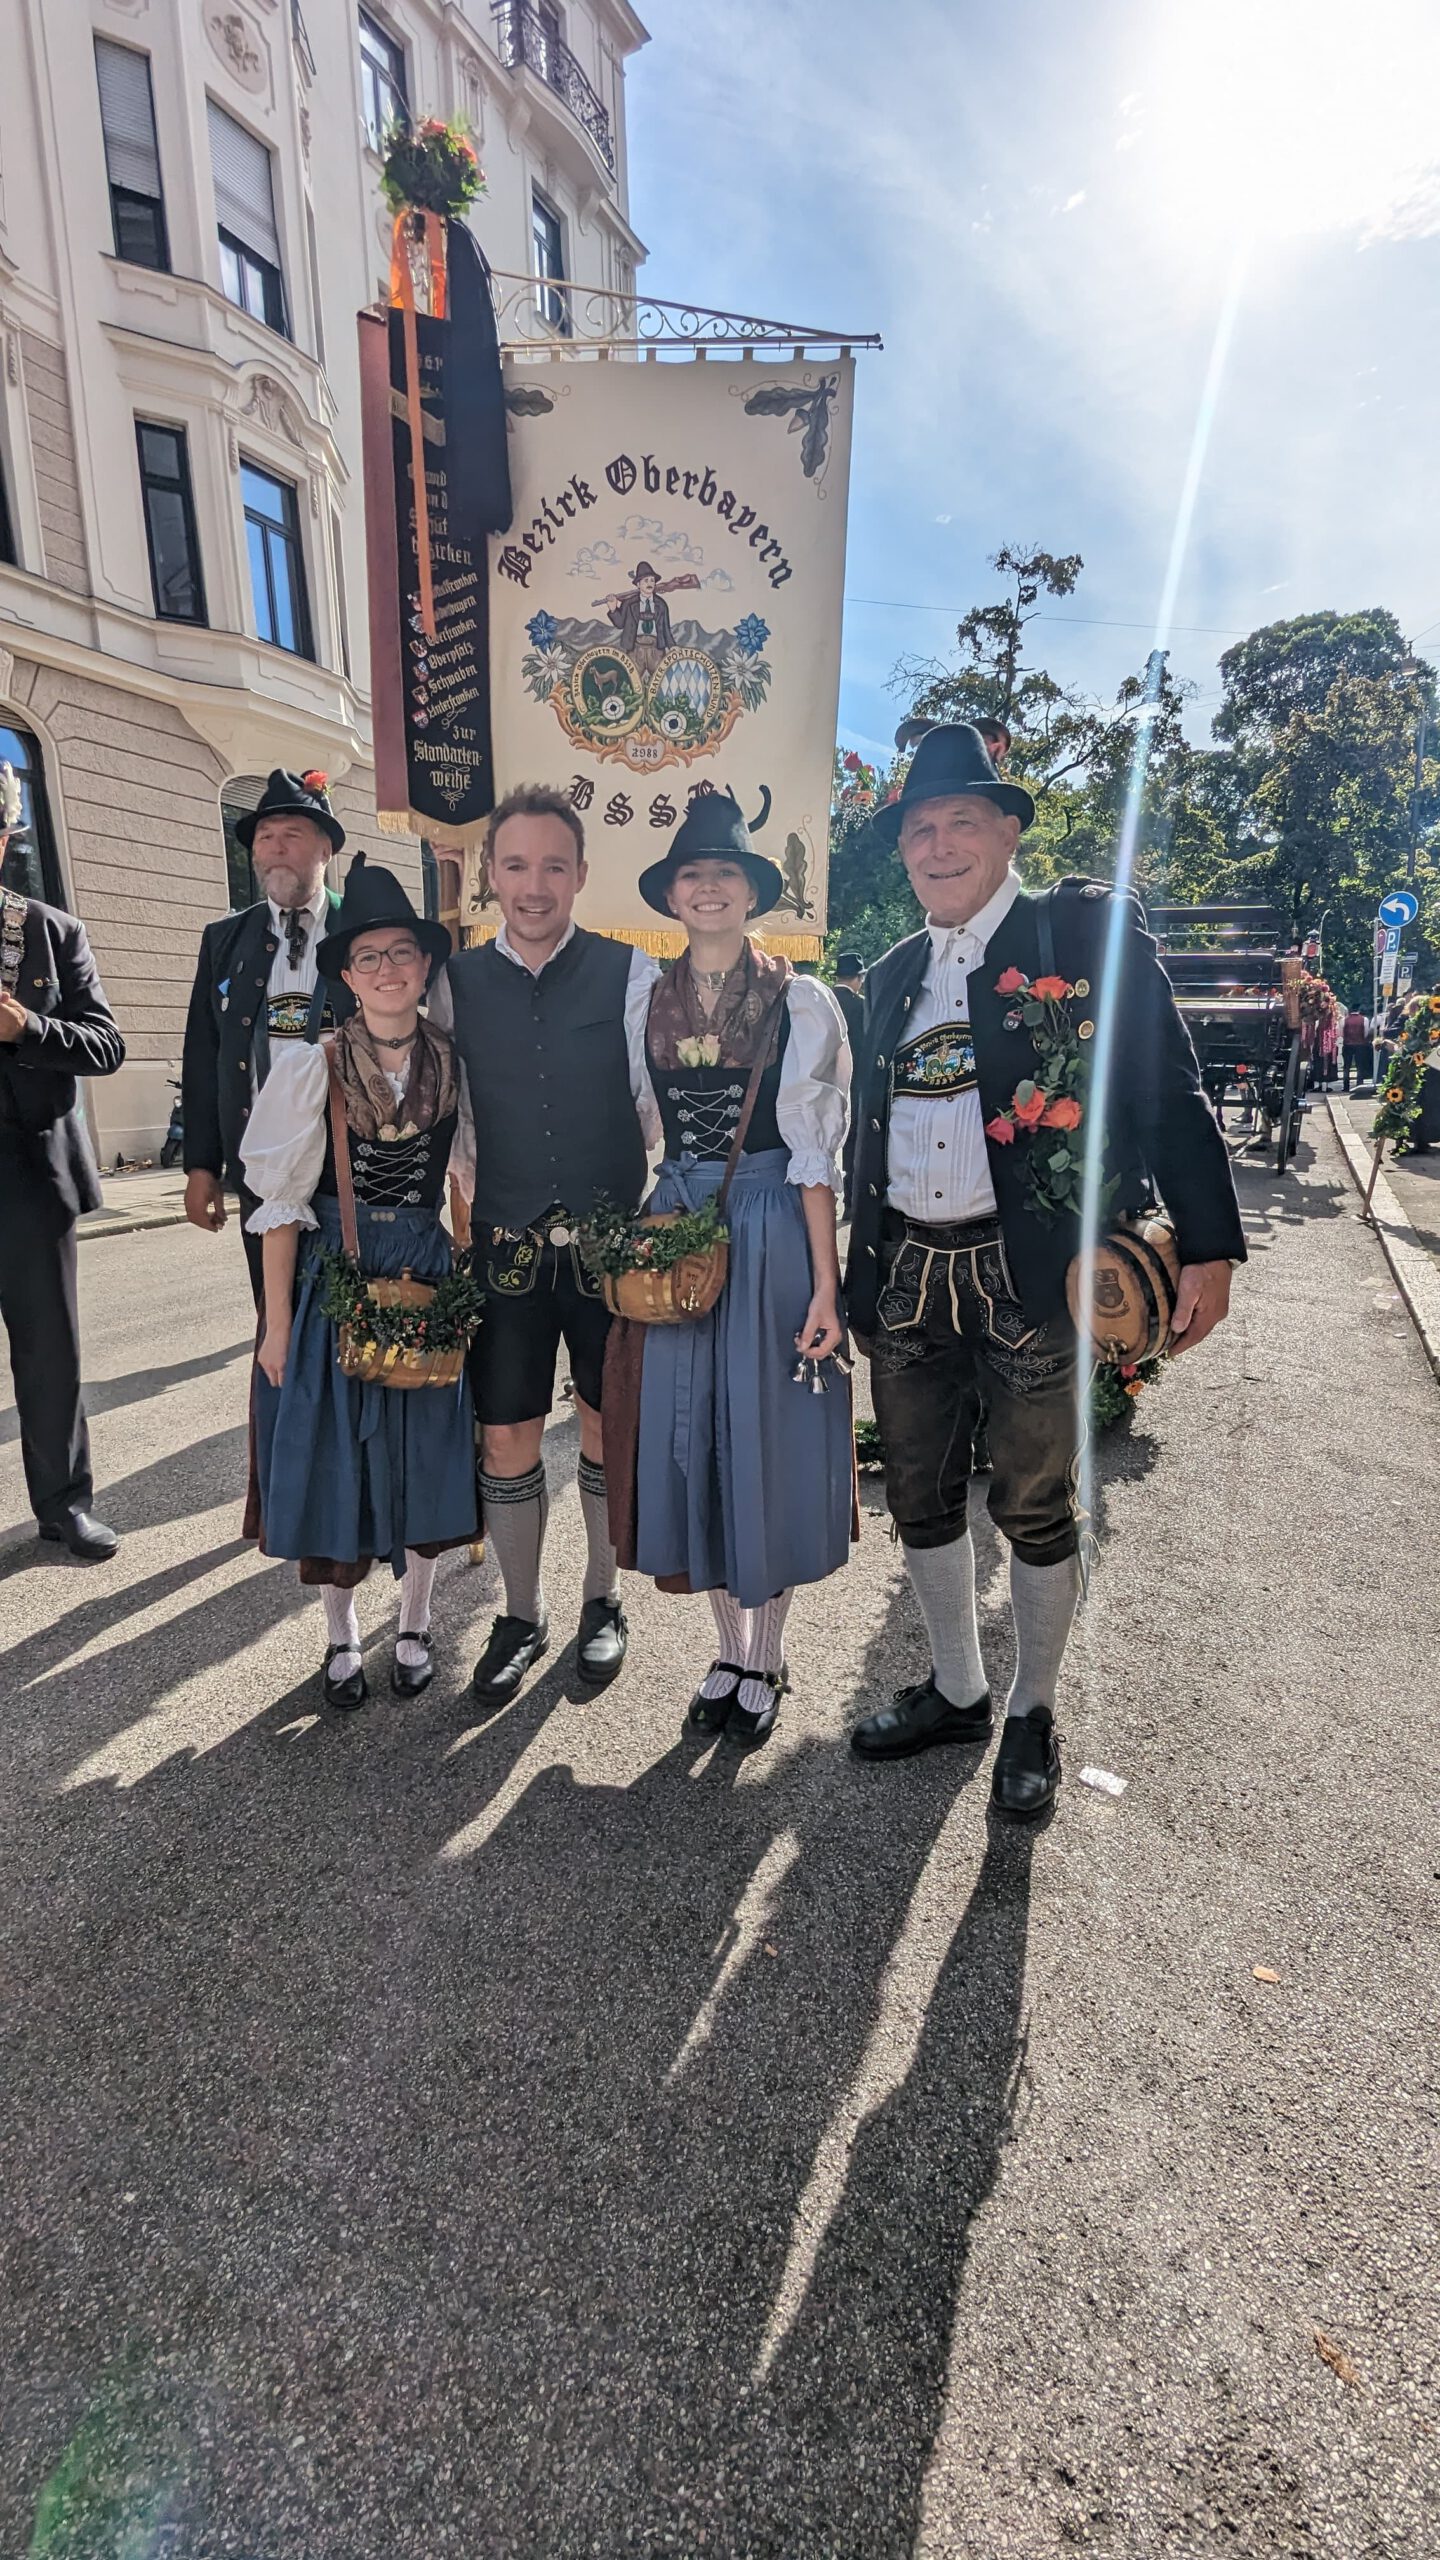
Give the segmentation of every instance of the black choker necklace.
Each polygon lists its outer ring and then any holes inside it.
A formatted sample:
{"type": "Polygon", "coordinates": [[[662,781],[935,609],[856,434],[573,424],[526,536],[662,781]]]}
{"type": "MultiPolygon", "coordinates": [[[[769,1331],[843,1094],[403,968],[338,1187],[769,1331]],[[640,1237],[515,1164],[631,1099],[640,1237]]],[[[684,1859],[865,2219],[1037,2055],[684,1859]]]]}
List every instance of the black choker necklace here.
{"type": "Polygon", "coordinates": [[[384,1049],[399,1050],[409,1047],[417,1036],[417,1031],[413,1031],[397,1038],[386,1038],[373,1032],[369,1034],[373,1046],[384,1049]]]}

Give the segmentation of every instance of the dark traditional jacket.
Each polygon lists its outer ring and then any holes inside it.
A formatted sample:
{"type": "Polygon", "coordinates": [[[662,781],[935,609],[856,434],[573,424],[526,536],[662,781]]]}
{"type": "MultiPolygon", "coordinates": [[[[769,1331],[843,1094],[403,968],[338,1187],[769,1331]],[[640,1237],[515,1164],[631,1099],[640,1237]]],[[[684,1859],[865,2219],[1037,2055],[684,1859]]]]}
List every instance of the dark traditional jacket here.
{"type": "Polygon", "coordinates": [[[49,1232],[62,1233],[78,1215],[102,1205],[94,1158],[78,1107],[77,1077],[114,1074],[124,1061],[125,1044],[107,1004],[82,923],[60,910],[33,900],[24,902],[20,972],[13,992],[30,1019],[17,1043],[0,1043],[0,1215],[13,1196],[41,1218],[49,1232]]]}
{"type": "MultiPolygon", "coordinates": [[[[1110,1214],[1143,1208],[1158,1193],[1177,1230],[1182,1262],[1245,1258],[1245,1244],[1228,1154],[1200,1081],[1195,1055],[1137,899],[1127,892],[1114,987],[1105,988],[1105,944],[1115,895],[1105,883],[1065,880],[1049,904],[1054,968],[1069,982],[1085,982],[1088,993],[1069,1000],[1076,1019],[1099,1024],[1107,1004],[1117,1016],[1107,1106],[1105,1172],[1116,1179],[1110,1214]]],[[[906,1021],[923,983],[932,945],[924,929],[896,946],[868,971],[864,1030],[856,1061],[854,1106],[858,1127],[846,1299],[850,1323],[862,1337],[874,1330],[888,1170],[888,1140],[894,1053],[906,1038],[906,1021]]],[[[997,978],[1012,965],[1033,978],[1049,964],[1040,947],[1040,901],[1022,891],[990,941],[983,963],[967,979],[979,1098],[986,1123],[1007,1111],[1018,1082],[1036,1073],[1038,1061],[1028,1030],[1007,1025],[1015,999],[996,993],[997,978]]],[[[1061,1312],[1066,1271],[1080,1243],[1077,1218],[1041,1216],[1031,1204],[1026,1181],[1026,1137],[1007,1145],[986,1142],[1008,1262],[1024,1311],[1037,1326],[1061,1312]]]]}
{"type": "MultiPolygon", "coordinates": [[[[280,942],[265,900],[216,920],[204,929],[188,1013],[182,1061],[183,1157],[185,1171],[203,1170],[238,1183],[241,1178],[240,1153],[252,1098],[252,1065],[259,1084],[268,1070],[268,1037],[257,1055],[257,1029],[266,1013],[271,965],[280,942]]],[[[354,1010],[354,999],[345,987],[326,990],[332,1017],[339,1022],[354,1010]]],[[[332,926],[341,901],[327,889],[328,914],[332,926]]]]}

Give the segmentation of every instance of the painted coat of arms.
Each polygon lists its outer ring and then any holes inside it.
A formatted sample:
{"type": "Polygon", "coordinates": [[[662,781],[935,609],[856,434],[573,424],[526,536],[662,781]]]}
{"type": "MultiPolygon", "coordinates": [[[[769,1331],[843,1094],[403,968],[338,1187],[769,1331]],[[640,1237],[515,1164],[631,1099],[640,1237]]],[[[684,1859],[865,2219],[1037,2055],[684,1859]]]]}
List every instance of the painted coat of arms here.
{"type": "Polygon", "coordinates": [[[666,578],[643,557],[629,571],[626,585],[592,600],[591,617],[560,617],[542,609],[525,626],[530,646],[521,659],[521,675],[533,699],[550,705],[567,738],[598,757],[648,771],[718,753],[742,715],[764,705],[772,680],[765,652],[771,629],[758,613],[748,612],[730,629],[715,629],[672,610],[671,597],[700,590],[701,580],[691,572],[666,578]]]}

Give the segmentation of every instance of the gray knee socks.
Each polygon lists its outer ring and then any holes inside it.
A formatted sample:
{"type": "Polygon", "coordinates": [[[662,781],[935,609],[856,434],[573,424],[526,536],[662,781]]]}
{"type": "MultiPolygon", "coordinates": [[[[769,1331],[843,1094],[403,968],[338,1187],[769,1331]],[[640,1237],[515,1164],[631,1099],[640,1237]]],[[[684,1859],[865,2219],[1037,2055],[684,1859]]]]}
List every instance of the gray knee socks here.
{"type": "Polygon", "coordinates": [[[539,1624],[545,1613],[541,1576],[541,1557],[548,1513],[548,1499],[544,1466],[541,1462],[525,1475],[513,1478],[500,1478],[481,1470],[478,1479],[486,1532],[496,1554],[503,1578],[507,1613],[527,1623],[539,1624]]]}
{"type": "Polygon", "coordinates": [[[962,1708],[976,1704],[987,1688],[978,1630],[974,1547],[968,1528],[958,1539],[940,1547],[920,1549],[905,1546],[903,1551],[929,1636],[935,1685],[950,1704],[962,1708]]]}
{"type": "Polygon", "coordinates": [[[1080,1560],[1073,1556],[1047,1566],[1032,1566],[1011,1555],[1010,1582],[1016,1645],[1016,1676],[1007,1701],[1007,1715],[1023,1715],[1036,1704],[1054,1708],[1058,1677],[1080,1590],[1080,1560]]]}
{"type": "Polygon", "coordinates": [[[604,1465],[581,1454],[578,1465],[577,1481],[587,1543],[587,1560],[582,1599],[618,1603],[619,1593],[615,1547],[611,1541],[604,1465]]]}

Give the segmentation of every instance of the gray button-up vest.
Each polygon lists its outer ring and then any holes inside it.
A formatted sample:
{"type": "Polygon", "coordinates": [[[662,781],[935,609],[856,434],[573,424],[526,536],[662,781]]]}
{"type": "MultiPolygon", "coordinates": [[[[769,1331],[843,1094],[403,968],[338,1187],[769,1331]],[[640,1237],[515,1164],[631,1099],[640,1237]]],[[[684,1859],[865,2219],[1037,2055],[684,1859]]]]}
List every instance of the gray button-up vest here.
{"type": "Polygon", "coordinates": [[[647,1177],[647,1155],[632,1095],[624,1016],[631,959],[630,947],[581,929],[536,976],[488,944],[449,961],[456,1048],[466,1067],[475,1120],[477,1165],[473,1214],[477,1221],[518,1230],[558,1205],[579,1217],[588,1214],[600,1192],[629,1207],[638,1203],[647,1177]]]}

